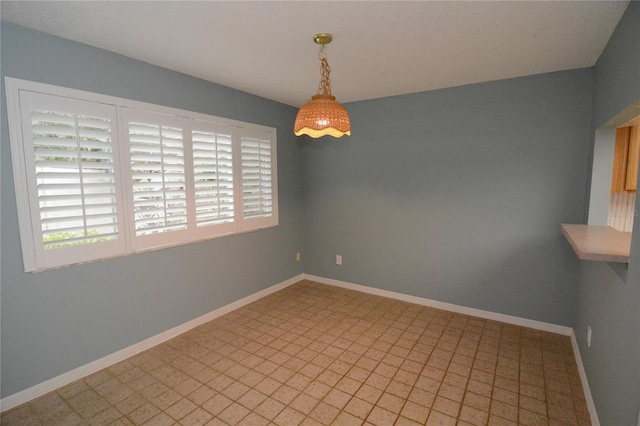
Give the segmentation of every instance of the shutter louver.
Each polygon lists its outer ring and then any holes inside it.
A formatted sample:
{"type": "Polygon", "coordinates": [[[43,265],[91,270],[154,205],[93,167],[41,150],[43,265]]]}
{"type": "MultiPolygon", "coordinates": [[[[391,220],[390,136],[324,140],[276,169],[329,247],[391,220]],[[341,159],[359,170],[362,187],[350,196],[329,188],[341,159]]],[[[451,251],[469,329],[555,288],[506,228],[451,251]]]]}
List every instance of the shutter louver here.
{"type": "Polygon", "coordinates": [[[264,138],[242,135],[241,140],[242,174],[242,185],[243,215],[244,219],[249,219],[266,218],[271,217],[273,205],[272,198],[272,164],[271,141],[269,138],[264,138]]]}
{"type": "Polygon", "coordinates": [[[135,234],[139,236],[187,229],[187,212],[186,179],[184,156],[183,131],[179,127],[139,121],[132,121],[128,123],[129,135],[135,234]]]}
{"type": "Polygon", "coordinates": [[[196,226],[200,227],[234,222],[234,212],[232,138],[231,131],[225,132],[219,132],[211,130],[196,129],[192,130],[192,145],[194,185],[196,226]]]}
{"type": "Polygon", "coordinates": [[[117,239],[118,235],[116,195],[111,123],[110,119],[101,117],[41,109],[32,109],[31,114],[31,128],[35,166],[38,204],[40,213],[43,244],[44,249],[50,249],[117,239]]]}

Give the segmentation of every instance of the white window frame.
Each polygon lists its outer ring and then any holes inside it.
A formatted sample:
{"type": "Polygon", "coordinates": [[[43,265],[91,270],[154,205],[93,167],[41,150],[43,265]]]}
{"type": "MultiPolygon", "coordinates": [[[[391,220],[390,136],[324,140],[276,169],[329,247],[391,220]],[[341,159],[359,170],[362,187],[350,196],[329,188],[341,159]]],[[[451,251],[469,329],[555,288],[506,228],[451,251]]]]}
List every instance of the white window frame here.
{"type": "Polygon", "coordinates": [[[5,76],[6,101],[18,216],[25,272],[37,272],[82,263],[129,255],[142,252],[278,226],[277,144],[275,128],[212,116],[200,113],[110,96],[13,78],[5,76]],[[35,175],[33,141],[28,141],[30,123],[23,126],[23,120],[31,111],[21,111],[31,106],[27,99],[38,99],[39,95],[59,98],[61,103],[90,103],[114,112],[114,120],[111,132],[115,167],[118,228],[118,238],[114,241],[84,244],[76,246],[44,250],[40,212],[35,175]],[[166,115],[167,122],[178,123],[182,126],[186,177],[185,184],[188,214],[186,229],[136,237],[133,215],[133,189],[129,142],[128,117],[142,117],[166,115]],[[206,226],[197,226],[195,210],[195,189],[192,150],[192,138],[194,129],[224,132],[231,135],[232,154],[233,220],[206,226]],[[268,142],[270,154],[261,169],[266,185],[262,199],[271,199],[271,205],[264,209],[265,214],[257,218],[245,217],[243,205],[242,157],[241,142],[246,137],[255,138],[268,142]]]}

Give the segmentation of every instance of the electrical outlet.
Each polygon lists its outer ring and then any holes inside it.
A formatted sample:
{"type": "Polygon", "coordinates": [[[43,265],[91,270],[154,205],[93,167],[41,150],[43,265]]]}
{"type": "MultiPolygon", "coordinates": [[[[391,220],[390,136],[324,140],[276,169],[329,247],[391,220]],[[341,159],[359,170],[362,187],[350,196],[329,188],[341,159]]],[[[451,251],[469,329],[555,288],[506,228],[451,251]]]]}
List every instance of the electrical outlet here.
{"type": "Polygon", "coordinates": [[[336,265],[342,265],[343,259],[342,260],[342,255],[336,255],[336,265]]]}
{"type": "Polygon", "coordinates": [[[296,261],[299,262],[301,261],[301,254],[302,253],[298,252],[296,254],[296,261]]]}
{"type": "Polygon", "coordinates": [[[592,330],[590,326],[588,326],[587,333],[587,346],[590,347],[591,345],[592,330]]]}

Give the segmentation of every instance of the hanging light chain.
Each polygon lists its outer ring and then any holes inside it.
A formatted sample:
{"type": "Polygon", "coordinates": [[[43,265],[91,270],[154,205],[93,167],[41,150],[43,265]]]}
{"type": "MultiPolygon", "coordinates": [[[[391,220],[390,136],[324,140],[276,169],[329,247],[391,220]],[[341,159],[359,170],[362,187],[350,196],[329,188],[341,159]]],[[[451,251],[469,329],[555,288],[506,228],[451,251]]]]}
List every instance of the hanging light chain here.
{"type": "Polygon", "coordinates": [[[318,88],[317,94],[322,95],[331,95],[331,88],[330,75],[331,69],[326,58],[326,57],[321,59],[321,79],[318,88]]]}
{"type": "Polygon", "coordinates": [[[331,96],[331,87],[330,76],[331,68],[328,63],[327,56],[326,47],[332,40],[332,35],[327,33],[322,33],[314,35],[314,41],[321,46],[318,54],[318,58],[321,62],[321,79],[318,88],[317,94],[320,95],[331,96]]]}

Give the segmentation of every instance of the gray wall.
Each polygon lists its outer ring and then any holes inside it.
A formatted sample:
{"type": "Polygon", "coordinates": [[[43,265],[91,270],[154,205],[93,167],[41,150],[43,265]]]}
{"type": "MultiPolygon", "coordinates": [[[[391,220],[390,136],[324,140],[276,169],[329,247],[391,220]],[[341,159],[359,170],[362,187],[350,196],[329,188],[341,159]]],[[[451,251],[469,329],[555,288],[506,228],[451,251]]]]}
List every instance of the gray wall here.
{"type": "Polygon", "coordinates": [[[569,326],[573,325],[579,263],[560,231],[560,223],[579,223],[584,220],[590,143],[590,123],[593,74],[590,68],[486,83],[402,96],[351,103],[347,105],[352,120],[353,136],[336,140],[306,141],[304,145],[306,189],[305,272],[311,274],[510,315],[569,326]],[[335,254],[343,255],[343,266],[335,266],[335,254]]]}
{"type": "Polygon", "coordinates": [[[271,229],[174,248],[36,274],[24,274],[22,264],[5,107],[4,78],[2,82],[1,185],[1,333],[2,397],[8,396],[190,320],[253,293],[302,273],[302,264],[295,261],[295,253],[301,250],[303,214],[300,191],[299,147],[292,133],[295,108],[260,98],[87,46],[46,35],[2,22],[2,75],[96,92],[179,108],[275,127],[278,135],[279,226],[271,229]]]}
{"type": "Polygon", "coordinates": [[[394,291],[564,325],[574,325],[602,424],[631,425],[637,420],[640,383],[640,226],[635,228],[630,268],[596,262],[579,262],[559,231],[560,223],[584,223],[587,217],[591,152],[595,130],[640,96],[640,3],[632,2],[595,70],[570,71],[348,104],[355,134],[349,138],[297,142],[290,132],[296,112],[293,108],[106,52],[2,23],[2,74],[202,112],[278,128],[280,224],[277,228],[170,249],[37,274],[23,274],[22,269],[6,120],[3,112],[1,140],[1,255],[2,397],[6,397],[302,272],[294,256],[304,243],[305,272],[394,291]],[[587,324],[594,330],[591,349],[584,343],[587,324]],[[335,254],[344,255],[344,266],[335,266],[335,254]]]}
{"type": "MultiPolygon", "coordinates": [[[[577,317],[575,328],[576,335],[601,424],[606,425],[634,425],[639,421],[640,398],[640,219],[636,217],[632,240],[631,259],[627,269],[622,265],[609,264],[598,262],[582,262],[577,317]],[[589,349],[586,344],[587,326],[593,328],[592,344],[589,349]]],[[[592,126],[594,132],[630,105],[640,100],[640,2],[631,2],[604,52],[595,67],[594,105],[592,126]]],[[[636,197],[636,211],[640,211],[640,197],[636,197]]]]}

